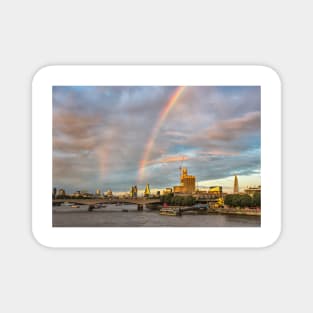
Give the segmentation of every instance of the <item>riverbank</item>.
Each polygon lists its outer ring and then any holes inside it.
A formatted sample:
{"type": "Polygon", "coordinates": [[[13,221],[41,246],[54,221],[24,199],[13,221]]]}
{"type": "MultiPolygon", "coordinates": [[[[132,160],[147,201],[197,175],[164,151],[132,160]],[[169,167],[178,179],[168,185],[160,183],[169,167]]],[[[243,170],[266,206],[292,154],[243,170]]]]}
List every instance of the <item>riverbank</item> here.
{"type": "Polygon", "coordinates": [[[261,216],[261,210],[259,209],[250,209],[246,208],[242,209],[238,208],[208,208],[208,213],[228,214],[238,215],[253,216],[261,216]]]}
{"type": "Polygon", "coordinates": [[[230,214],[234,215],[255,216],[261,216],[261,212],[260,208],[231,208],[227,207],[221,208],[208,208],[207,210],[203,210],[195,209],[193,212],[192,209],[187,212],[183,212],[185,208],[193,208],[189,206],[176,206],[171,205],[166,207],[162,207],[162,205],[157,205],[149,207],[147,206],[149,209],[160,210],[163,208],[173,209],[177,209],[177,210],[181,209],[184,214],[202,214],[200,215],[207,214],[230,214]]]}

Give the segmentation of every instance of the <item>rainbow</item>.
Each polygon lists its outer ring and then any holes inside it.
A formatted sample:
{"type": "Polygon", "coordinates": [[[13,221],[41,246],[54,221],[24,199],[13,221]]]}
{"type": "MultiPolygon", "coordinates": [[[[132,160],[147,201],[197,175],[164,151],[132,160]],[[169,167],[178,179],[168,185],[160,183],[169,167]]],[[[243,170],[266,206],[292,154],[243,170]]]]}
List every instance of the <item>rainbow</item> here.
{"type": "Polygon", "coordinates": [[[144,171],[146,164],[148,160],[156,138],[162,125],[166,119],[169,113],[174,106],[176,102],[183,92],[185,90],[186,86],[180,86],[175,89],[175,90],[169,99],[169,100],[163,108],[159,115],[159,117],[153,129],[145,147],[144,152],[139,164],[138,180],[139,182],[143,179],[144,175],[144,171]]]}

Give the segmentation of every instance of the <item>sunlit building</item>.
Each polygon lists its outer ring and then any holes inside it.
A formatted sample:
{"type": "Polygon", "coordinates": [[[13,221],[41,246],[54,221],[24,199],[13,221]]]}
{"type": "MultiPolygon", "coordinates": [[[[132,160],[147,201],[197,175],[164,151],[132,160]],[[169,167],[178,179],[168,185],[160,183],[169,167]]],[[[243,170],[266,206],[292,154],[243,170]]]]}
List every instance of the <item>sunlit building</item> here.
{"type": "Polygon", "coordinates": [[[137,198],[137,196],[138,190],[137,185],[133,185],[135,186],[132,186],[130,192],[130,196],[133,198],[137,198]]]}
{"type": "Polygon", "coordinates": [[[201,195],[204,196],[208,194],[208,190],[201,190],[197,189],[196,192],[197,195],[201,195]]]}
{"type": "Polygon", "coordinates": [[[173,192],[172,188],[168,187],[167,188],[166,187],[164,191],[163,189],[163,195],[169,194],[173,192]]]}
{"type": "Polygon", "coordinates": [[[81,196],[81,192],[79,191],[75,191],[73,194],[74,197],[80,197],[81,196]]]}
{"type": "Polygon", "coordinates": [[[95,196],[93,194],[88,192],[89,191],[85,191],[81,193],[84,198],[91,198],[95,196]]]}
{"type": "Polygon", "coordinates": [[[208,192],[209,198],[213,198],[213,199],[217,198],[221,198],[223,197],[223,193],[222,186],[211,186],[213,187],[209,187],[209,191],[208,192]]]}
{"type": "Polygon", "coordinates": [[[196,177],[192,175],[188,175],[187,168],[185,167],[183,168],[182,168],[180,180],[181,184],[178,186],[174,186],[174,193],[178,193],[191,194],[194,192],[195,192],[196,183],[196,177]]]}
{"type": "Polygon", "coordinates": [[[60,197],[67,195],[66,194],[65,190],[63,189],[59,189],[57,194],[59,198],[60,197]]]}
{"type": "Polygon", "coordinates": [[[245,192],[246,193],[252,197],[253,197],[255,193],[261,193],[261,187],[260,185],[258,186],[250,186],[248,187],[244,190],[245,192]]]}

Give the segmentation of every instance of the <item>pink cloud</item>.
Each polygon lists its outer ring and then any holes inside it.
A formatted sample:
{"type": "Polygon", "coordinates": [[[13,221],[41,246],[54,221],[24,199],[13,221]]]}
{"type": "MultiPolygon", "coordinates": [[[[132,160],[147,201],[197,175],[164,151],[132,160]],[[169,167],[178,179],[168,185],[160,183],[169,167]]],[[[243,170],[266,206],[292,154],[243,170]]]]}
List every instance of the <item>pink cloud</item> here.
{"type": "Polygon", "coordinates": [[[154,164],[165,163],[169,163],[180,162],[185,161],[189,159],[189,157],[185,156],[169,155],[171,156],[168,156],[149,161],[148,164],[154,164]]]}

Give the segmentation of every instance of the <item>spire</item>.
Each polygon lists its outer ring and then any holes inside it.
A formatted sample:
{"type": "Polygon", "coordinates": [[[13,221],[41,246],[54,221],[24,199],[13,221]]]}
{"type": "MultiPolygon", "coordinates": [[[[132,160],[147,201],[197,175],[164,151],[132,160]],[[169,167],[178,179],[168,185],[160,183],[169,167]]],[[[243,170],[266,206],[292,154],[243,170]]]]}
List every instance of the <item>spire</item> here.
{"type": "Polygon", "coordinates": [[[149,184],[146,184],[145,191],[144,192],[144,196],[149,196],[150,194],[150,189],[149,184]]]}
{"type": "Polygon", "coordinates": [[[238,193],[239,192],[239,188],[238,179],[237,175],[235,175],[234,182],[234,188],[233,193],[238,193]]]}

